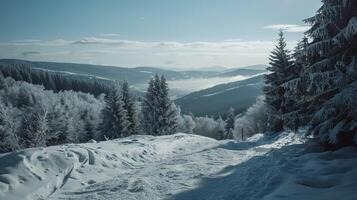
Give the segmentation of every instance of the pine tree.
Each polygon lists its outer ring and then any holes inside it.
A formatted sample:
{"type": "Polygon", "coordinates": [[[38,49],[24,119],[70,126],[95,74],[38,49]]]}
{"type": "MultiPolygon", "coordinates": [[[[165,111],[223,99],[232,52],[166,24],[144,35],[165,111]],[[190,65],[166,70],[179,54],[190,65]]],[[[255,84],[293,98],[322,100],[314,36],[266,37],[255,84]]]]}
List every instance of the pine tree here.
{"type": "Polygon", "coordinates": [[[17,134],[19,125],[19,121],[14,119],[19,117],[17,113],[17,110],[10,105],[4,105],[4,104],[0,102],[0,153],[2,153],[12,151],[19,149],[20,149],[20,143],[19,138],[17,134]]]}
{"type": "Polygon", "coordinates": [[[122,94],[120,89],[120,85],[117,81],[105,97],[105,101],[106,103],[105,107],[102,112],[103,120],[101,126],[101,130],[106,138],[113,139],[128,136],[128,128],[130,125],[128,118],[127,112],[124,108],[124,103],[122,99],[122,94]]]}
{"type": "Polygon", "coordinates": [[[235,124],[235,112],[234,108],[231,107],[228,112],[226,122],[226,131],[227,135],[226,135],[225,139],[233,139],[233,132],[235,124]]]}
{"type": "Polygon", "coordinates": [[[34,104],[34,98],[29,91],[28,91],[23,87],[22,86],[19,90],[19,93],[17,98],[17,102],[16,106],[19,108],[23,108],[25,109],[30,106],[34,104]]]}
{"type": "Polygon", "coordinates": [[[2,72],[0,70],[0,90],[6,87],[5,78],[2,72]]]}
{"type": "Polygon", "coordinates": [[[285,100],[284,97],[284,89],[282,86],[283,83],[290,79],[288,71],[292,64],[291,57],[289,52],[286,48],[287,44],[282,31],[280,31],[279,36],[278,43],[275,48],[271,53],[269,60],[271,66],[266,69],[272,73],[265,75],[265,81],[266,85],[264,89],[269,115],[268,126],[271,132],[272,131],[278,132],[283,130],[283,124],[282,113],[286,112],[283,106],[285,100]]]}
{"type": "Polygon", "coordinates": [[[154,86],[155,79],[151,78],[148,84],[148,86],[147,91],[145,95],[145,99],[143,100],[142,107],[143,121],[142,125],[145,133],[149,135],[156,135],[155,131],[157,128],[157,115],[155,111],[155,104],[156,98],[155,100],[157,94],[156,94],[154,86]]]}
{"type": "Polygon", "coordinates": [[[21,141],[21,145],[25,148],[34,147],[42,147],[46,146],[48,135],[49,128],[48,125],[48,112],[46,109],[36,108],[34,110],[29,112],[29,114],[24,116],[22,124],[23,128],[22,129],[21,141]]]}
{"type": "Polygon", "coordinates": [[[128,135],[137,134],[138,130],[138,125],[137,112],[135,103],[135,99],[131,92],[130,93],[129,85],[127,81],[124,81],[121,86],[122,94],[122,100],[124,104],[124,108],[127,112],[128,118],[128,122],[129,120],[130,124],[128,128],[128,135]]]}
{"type": "Polygon", "coordinates": [[[219,117],[216,121],[218,125],[217,128],[217,130],[216,130],[219,137],[220,138],[216,138],[220,140],[226,139],[227,133],[226,128],[227,124],[226,123],[222,118],[220,115],[219,117]]]}
{"type": "Polygon", "coordinates": [[[45,89],[52,90],[56,91],[56,86],[53,80],[51,75],[47,72],[43,72],[41,73],[42,77],[41,76],[42,80],[42,85],[44,85],[45,89]]]}
{"type": "Polygon", "coordinates": [[[91,116],[88,109],[86,109],[83,114],[82,119],[83,122],[84,120],[84,129],[82,135],[80,137],[80,142],[88,142],[90,140],[95,138],[96,136],[96,129],[93,118],[91,116]]]}
{"type": "Polygon", "coordinates": [[[301,107],[306,107],[304,104],[305,85],[304,80],[302,76],[303,69],[308,65],[308,59],[306,51],[308,44],[308,38],[304,37],[301,41],[299,41],[297,45],[293,54],[293,59],[294,59],[293,63],[287,70],[287,75],[288,79],[282,85],[284,93],[284,100],[282,103],[283,111],[282,116],[284,123],[284,129],[293,130],[291,131],[297,132],[299,126],[300,126],[307,122],[300,110],[301,107]]]}
{"type": "Polygon", "coordinates": [[[357,1],[353,0],[324,0],[323,4],[314,17],[304,20],[313,27],[307,32],[308,36],[312,38],[312,42],[307,46],[307,53],[311,64],[304,69],[304,77],[306,85],[305,103],[304,114],[307,121],[311,121],[310,126],[309,133],[319,138],[322,143],[329,144],[337,144],[342,145],[354,143],[357,144],[357,117],[356,119],[357,111],[357,58],[357,1]]]}
{"type": "Polygon", "coordinates": [[[149,84],[143,105],[143,125],[145,130],[147,134],[154,135],[166,135],[175,133],[178,127],[178,112],[176,107],[173,103],[169,98],[168,94],[169,90],[164,75],[160,78],[157,74],[153,79],[150,80],[149,84]]]}

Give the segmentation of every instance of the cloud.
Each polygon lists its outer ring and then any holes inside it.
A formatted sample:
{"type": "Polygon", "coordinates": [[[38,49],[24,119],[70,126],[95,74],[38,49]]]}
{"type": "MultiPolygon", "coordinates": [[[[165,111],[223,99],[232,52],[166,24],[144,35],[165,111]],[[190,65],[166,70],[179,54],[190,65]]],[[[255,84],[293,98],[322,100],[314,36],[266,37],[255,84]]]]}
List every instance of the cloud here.
{"type": "Polygon", "coordinates": [[[99,35],[99,36],[104,37],[119,37],[122,35],[115,33],[102,33],[100,34],[99,35]]]}
{"type": "Polygon", "coordinates": [[[146,45],[146,43],[137,41],[123,40],[112,39],[93,37],[86,37],[79,40],[72,42],[72,44],[89,45],[109,45],[114,46],[131,47],[142,47],[146,45]]]}
{"type": "Polygon", "coordinates": [[[25,51],[21,53],[22,56],[27,57],[28,56],[40,54],[40,52],[36,51],[25,51]]]}
{"type": "Polygon", "coordinates": [[[8,42],[2,43],[0,43],[0,45],[5,46],[62,46],[67,45],[72,43],[73,41],[66,40],[62,39],[48,40],[44,40],[30,39],[28,40],[16,40],[8,42]]]}
{"type": "MultiPolygon", "coordinates": [[[[275,42],[267,40],[254,40],[232,39],[213,41],[192,41],[188,42],[159,40],[155,41],[127,40],[116,38],[94,37],[84,37],[77,40],[65,40],[61,39],[53,40],[21,40],[4,43],[0,43],[0,53],[3,57],[20,58],[36,56],[36,60],[47,61],[72,62],[81,63],[97,63],[120,66],[165,66],[179,68],[202,67],[219,65],[222,66],[242,66],[251,65],[259,63],[267,64],[269,55],[274,46],[275,42]]],[[[296,43],[295,41],[288,41],[288,46],[291,50],[296,43]]]]}
{"type": "Polygon", "coordinates": [[[214,42],[200,41],[189,42],[167,41],[158,41],[150,42],[131,40],[110,39],[106,38],[90,37],[86,37],[79,40],[73,42],[72,44],[77,45],[97,45],[110,46],[122,48],[135,49],[150,49],[181,50],[205,50],[209,51],[226,50],[249,49],[260,49],[265,47],[269,48],[273,46],[273,41],[258,41],[260,40],[252,41],[246,41],[238,39],[218,41],[214,42]]]}
{"type": "Polygon", "coordinates": [[[283,30],[287,32],[296,33],[301,33],[306,31],[311,27],[309,26],[300,25],[286,24],[278,24],[274,25],[270,25],[263,27],[264,29],[279,30],[283,30]]]}

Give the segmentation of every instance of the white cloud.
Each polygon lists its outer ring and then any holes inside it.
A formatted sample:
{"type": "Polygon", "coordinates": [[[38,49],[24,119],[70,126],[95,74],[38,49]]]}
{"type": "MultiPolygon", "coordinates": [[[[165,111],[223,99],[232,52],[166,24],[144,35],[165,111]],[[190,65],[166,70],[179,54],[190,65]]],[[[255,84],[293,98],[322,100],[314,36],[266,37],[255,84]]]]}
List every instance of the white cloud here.
{"type": "Polygon", "coordinates": [[[79,40],[72,42],[72,44],[89,45],[108,45],[115,46],[132,47],[141,47],[146,44],[145,43],[137,41],[123,40],[112,39],[93,37],[86,37],[79,40]]]}
{"type": "Polygon", "coordinates": [[[104,37],[120,37],[121,35],[117,33],[102,33],[100,34],[99,35],[99,36],[104,37]]]}
{"type": "Polygon", "coordinates": [[[111,46],[120,48],[137,49],[152,49],[185,50],[199,50],[216,51],[220,51],[240,49],[260,49],[268,47],[270,48],[274,43],[270,41],[258,41],[260,40],[252,41],[244,41],[239,39],[230,40],[226,40],[215,42],[200,41],[188,42],[185,43],[176,41],[160,41],[148,42],[132,40],[126,40],[112,39],[93,37],[86,37],[79,40],[73,42],[72,44],[77,45],[96,45],[111,46]]]}
{"type": "Polygon", "coordinates": [[[0,43],[0,45],[5,46],[62,46],[67,45],[73,43],[73,41],[61,39],[49,40],[43,40],[32,39],[28,40],[16,40],[8,42],[2,43],[0,43]]]}
{"type": "Polygon", "coordinates": [[[264,29],[279,30],[283,30],[287,32],[298,33],[304,32],[308,30],[311,27],[302,25],[285,24],[277,24],[275,25],[270,25],[263,27],[264,29]]]}
{"type": "MultiPolygon", "coordinates": [[[[78,40],[65,40],[61,39],[55,40],[22,40],[9,42],[0,44],[0,54],[3,57],[32,59],[36,60],[66,62],[87,63],[106,64],[111,65],[132,67],[133,66],[167,66],[176,68],[182,68],[216,66],[236,67],[257,64],[267,64],[269,55],[274,46],[275,42],[266,40],[262,41],[257,40],[251,41],[238,39],[234,39],[217,41],[193,41],[189,42],[171,41],[145,41],[98,37],[86,37],[78,40]],[[36,51],[41,52],[40,54],[34,53],[36,51]]],[[[290,49],[297,43],[295,42],[287,42],[290,49]]]]}

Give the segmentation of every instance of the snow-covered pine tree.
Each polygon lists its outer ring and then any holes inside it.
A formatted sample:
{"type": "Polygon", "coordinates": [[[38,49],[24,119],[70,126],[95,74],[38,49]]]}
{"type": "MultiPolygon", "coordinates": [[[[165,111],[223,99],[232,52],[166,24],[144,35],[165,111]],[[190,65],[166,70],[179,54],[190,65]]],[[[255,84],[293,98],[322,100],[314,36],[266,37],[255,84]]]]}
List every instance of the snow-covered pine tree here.
{"type": "Polygon", "coordinates": [[[158,107],[160,108],[161,106],[161,114],[162,118],[160,135],[168,135],[176,133],[178,126],[178,114],[176,105],[170,100],[169,95],[169,90],[168,85],[166,81],[166,79],[162,74],[160,81],[160,88],[161,96],[158,107]]]}
{"type": "Polygon", "coordinates": [[[228,112],[226,119],[226,133],[227,133],[225,137],[225,139],[233,139],[233,133],[235,122],[235,112],[234,108],[231,107],[228,112]]]}
{"type": "Polygon", "coordinates": [[[268,125],[270,131],[278,132],[283,130],[283,122],[282,115],[285,111],[283,105],[285,100],[284,97],[284,89],[282,86],[283,83],[290,79],[288,71],[292,64],[290,52],[286,49],[287,46],[282,29],[279,33],[278,43],[275,48],[271,53],[269,58],[270,62],[270,66],[266,69],[272,73],[265,75],[265,81],[266,85],[264,88],[264,92],[266,97],[265,100],[268,107],[268,111],[269,115],[268,125]]]}
{"type": "Polygon", "coordinates": [[[299,126],[305,125],[307,121],[304,116],[304,112],[300,112],[302,107],[306,107],[304,104],[304,99],[305,87],[304,80],[302,76],[303,69],[308,66],[308,59],[306,51],[308,44],[308,38],[304,37],[301,41],[299,41],[292,56],[294,60],[292,65],[288,68],[287,73],[288,79],[282,85],[284,92],[284,99],[282,106],[284,107],[283,111],[282,116],[284,123],[284,129],[292,130],[296,132],[299,126]]]}
{"type": "Polygon", "coordinates": [[[92,139],[96,138],[97,132],[96,134],[96,129],[95,122],[92,116],[91,111],[92,110],[86,109],[83,113],[81,117],[83,122],[84,122],[83,127],[82,135],[80,135],[79,141],[82,142],[87,142],[92,139]]]}
{"type": "Polygon", "coordinates": [[[38,107],[36,107],[32,110],[29,110],[27,115],[24,116],[23,119],[21,131],[22,131],[21,137],[21,141],[20,143],[23,148],[38,147],[45,147],[47,143],[48,133],[49,129],[48,124],[48,113],[47,109],[38,107]]]}
{"type": "Polygon", "coordinates": [[[110,139],[114,139],[126,136],[128,136],[128,128],[130,125],[128,118],[127,112],[124,108],[124,103],[122,99],[122,93],[120,89],[120,85],[117,81],[105,97],[106,104],[102,112],[103,120],[101,126],[101,131],[103,132],[103,136],[110,139]]]}
{"type": "Polygon", "coordinates": [[[129,120],[130,124],[128,128],[128,135],[137,134],[138,130],[138,118],[137,114],[136,105],[135,99],[129,88],[129,85],[127,81],[124,81],[121,86],[122,96],[122,100],[124,104],[124,108],[127,112],[128,118],[128,122],[129,120]]]}
{"type": "Polygon", "coordinates": [[[20,147],[18,134],[17,136],[19,125],[19,121],[14,119],[19,118],[18,114],[19,116],[20,111],[10,105],[6,105],[1,102],[0,103],[0,153],[2,153],[16,150],[21,148],[20,147]]]}
{"type": "Polygon", "coordinates": [[[311,60],[311,64],[304,70],[307,85],[306,105],[310,105],[306,110],[307,115],[311,119],[310,128],[308,132],[319,138],[322,143],[336,145],[357,144],[357,82],[357,0],[323,0],[323,4],[314,17],[304,20],[313,27],[307,31],[307,35],[311,37],[312,41],[307,48],[308,55],[311,60]]]}
{"type": "Polygon", "coordinates": [[[143,105],[143,125],[146,133],[152,135],[166,135],[175,133],[178,127],[178,118],[177,109],[173,102],[169,98],[169,90],[164,76],[159,77],[158,75],[154,75],[156,76],[150,80],[149,84],[143,105]]]}
{"type": "Polygon", "coordinates": [[[6,84],[5,86],[5,78],[2,72],[0,70],[0,90],[4,88],[5,88],[6,84]]]}
{"type": "MultiPolygon", "coordinates": [[[[154,85],[155,79],[153,78],[151,79],[150,79],[145,97],[142,103],[142,120],[143,122],[141,124],[144,130],[143,130],[146,134],[151,135],[155,135],[155,131],[157,128],[157,115],[154,109],[156,98],[157,93],[154,87],[154,85]]],[[[157,78],[157,76],[154,77],[157,78]]]]}
{"type": "Polygon", "coordinates": [[[219,116],[219,117],[216,121],[218,125],[217,128],[217,130],[216,130],[220,140],[226,139],[227,135],[226,127],[227,125],[225,121],[223,120],[221,116],[219,116]]]}

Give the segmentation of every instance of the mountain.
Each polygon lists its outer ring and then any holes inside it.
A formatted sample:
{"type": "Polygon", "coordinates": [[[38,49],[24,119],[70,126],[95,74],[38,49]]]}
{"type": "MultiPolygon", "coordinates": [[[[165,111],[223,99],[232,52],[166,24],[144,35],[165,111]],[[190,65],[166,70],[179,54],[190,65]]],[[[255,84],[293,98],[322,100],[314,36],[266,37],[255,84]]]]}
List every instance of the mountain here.
{"type": "Polygon", "coordinates": [[[245,80],[228,83],[219,85],[206,89],[196,92],[190,94],[176,100],[175,99],[175,103],[180,106],[183,113],[192,113],[196,116],[203,116],[207,115],[209,116],[213,115],[214,116],[223,115],[227,112],[230,107],[232,107],[238,112],[242,112],[250,106],[255,103],[257,97],[262,94],[262,87],[264,84],[264,79],[263,75],[259,75],[245,80]]]}
{"type": "Polygon", "coordinates": [[[266,70],[266,68],[269,66],[265,65],[260,65],[262,64],[258,65],[253,65],[241,68],[244,69],[259,70],[267,71],[266,70]]]}
{"type": "MultiPolygon", "coordinates": [[[[262,73],[262,71],[253,69],[239,69],[227,71],[220,69],[223,71],[204,71],[196,70],[178,71],[169,69],[165,69],[161,67],[153,67],[143,66],[132,68],[109,66],[84,64],[49,62],[43,62],[9,59],[0,59],[0,69],[5,67],[18,66],[28,67],[32,69],[38,69],[56,73],[66,74],[73,77],[75,76],[81,79],[99,79],[106,81],[118,80],[120,81],[127,80],[134,90],[141,94],[146,91],[147,83],[154,74],[164,75],[169,82],[170,83],[177,81],[184,80],[186,84],[194,83],[199,79],[203,79],[212,82],[212,85],[218,84],[224,82],[231,82],[230,77],[243,76],[243,78],[255,75],[262,73]],[[223,81],[223,79],[227,79],[229,81],[223,81]]],[[[173,88],[170,92],[170,96],[179,98],[193,91],[192,90],[178,89],[173,88]]],[[[202,87],[196,90],[205,89],[204,84],[202,87]]]]}
{"type": "Polygon", "coordinates": [[[218,76],[223,77],[242,76],[252,76],[264,73],[266,72],[266,70],[252,69],[241,68],[239,69],[235,69],[230,71],[224,72],[219,74],[218,76]]]}
{"type": "Polygon", "coordinates": [[[205,72],[192,70],[193,71],[178,71],[153,67],[140,67],[130,68],[113,66],[109,66],[86,64],[67,63],[49,62],[43,62],[31,61],[12,59],[0,59],[0,66],[22,65],[30,67],[36,69],[43,69],[45,70],[76,75],[74,74],[85,76],[94,76],[98,78],[114,80],[127,80],[131,84],[136,84],[147,83],[152,76],[156,74],[164,75],[168,80],[188,79],[189,78],[204,77],[204,78],[217,76],[218,72],[214,72],[210,71],[205,72]]]}

